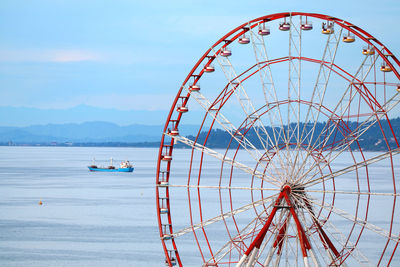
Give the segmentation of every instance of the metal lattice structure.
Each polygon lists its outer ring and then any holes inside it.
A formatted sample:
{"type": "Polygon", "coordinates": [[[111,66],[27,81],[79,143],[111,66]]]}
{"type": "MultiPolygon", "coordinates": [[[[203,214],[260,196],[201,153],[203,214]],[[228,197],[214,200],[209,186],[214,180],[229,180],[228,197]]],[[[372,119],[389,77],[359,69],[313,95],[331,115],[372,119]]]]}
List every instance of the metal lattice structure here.
{"type": "Polygon", "coordinates": [[[156,182],[157,213],[161,240],[166,257],[166,266],[386,266],[400,261],[398,250],[400,229],[399,176],[399,133],[394,132],[391,121],[399,115],[400,89],[399,60],[379,41],[361,28],[339,18],[318,14],[293,12],[267,15],[242,24],[225,35],[206,51],[189,73],[181,86],[169,112],[162,137],[158,158],[156,182]],[[199,124],[197,136],[188,137],[180,131],[185,124],[199,124]],[[179,167],[174,165],[177,144],[186,148],[180,155],[182,159],[179,167]],[[224,137],[217,145],[218,133],[224,137]],[[366,147],[378,152],[366,152],[366,147]],[[315,25],[321,25],[321,30],[315,29],[315,25]]]}

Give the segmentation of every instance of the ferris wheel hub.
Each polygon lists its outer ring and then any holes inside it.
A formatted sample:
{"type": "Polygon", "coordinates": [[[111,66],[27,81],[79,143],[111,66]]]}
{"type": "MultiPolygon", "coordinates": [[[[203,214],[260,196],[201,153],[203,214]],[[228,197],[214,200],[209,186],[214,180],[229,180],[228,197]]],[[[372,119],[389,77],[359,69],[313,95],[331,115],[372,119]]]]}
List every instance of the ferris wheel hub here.
{"type": "Polygon", "coordinates": [[[284,191],[289,194],[290,194],[292,190],[292,186],[288,184],[286,184],[282,186],[281,191],[284,192],[284,191]]]}
{"type": "Polygon", "coordinates": [[[303,185],[299,184],[286,183],[281,187],[281,191],[287,191],[285,192],[289,194],[293,191],[297,193],[304,193],[305,187],[303,185]]]}

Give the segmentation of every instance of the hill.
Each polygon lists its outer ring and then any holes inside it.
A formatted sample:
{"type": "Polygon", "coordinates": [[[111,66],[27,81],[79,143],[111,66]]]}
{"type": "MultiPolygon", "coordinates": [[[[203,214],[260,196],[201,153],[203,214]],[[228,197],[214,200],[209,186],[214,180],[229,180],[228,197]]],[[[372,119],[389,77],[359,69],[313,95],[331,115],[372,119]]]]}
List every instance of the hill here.
{"type": "MultiPolygon", "coordinates": [[[[149,142],[159,142],[164,125],[148,125],[134,124],[126,126],[120,126],[114,123],[97,121],[99,122],[72,123],[64,124],[57,124],[37,125],[22,127],[0,127],[0,143],[26,144],[49,143],[63,143],[67,142],[78,143],[100,143],[111,142],[126,143],[149,142]]],[[[196,130],[196,126],[192,125],[183,126],[183,132],[192,133],[196,130]]]]}

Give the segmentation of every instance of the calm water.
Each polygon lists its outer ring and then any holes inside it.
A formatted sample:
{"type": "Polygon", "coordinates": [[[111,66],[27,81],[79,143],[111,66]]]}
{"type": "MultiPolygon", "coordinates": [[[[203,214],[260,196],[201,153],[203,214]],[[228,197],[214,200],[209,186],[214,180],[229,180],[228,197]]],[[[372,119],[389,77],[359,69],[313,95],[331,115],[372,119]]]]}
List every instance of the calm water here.
{"type": "Polygon", "coordinates": [[[0,266],[153,266],[161,266],[164,258],[158,231],[154,195],[156,149],[126,148],[56,148],[18,147],[0,147],[0,266]],[[89,172],[86,167],[94,156],[99,159],[111,158],[132,160],[136,168],[133,173],[116,173],[112,174],[93,172],[89,172]],[[39,200],[43,202],[42,206],[38,205],[39,200]]]}
{"type": "MultiPolygon", "coordinates": [[[[73,148],[45,147],[0,147],[0,266],[144,266],[148,267],[163,266],[164,256],[159,237],[155,204],[155,172],[157,149],[147,148],[73,148]],[[107,159],[112,157],[118,160],[128,159],[136,165],[134,173],[111,173],[89,172],[86,167],[94,156],[98,159],[107,159]],[[43,205],[37,205],[41,199],[43,205]]],[[[186,200],[186,193],[180,189],[171,189],[173,202],[174,223],[183,227],[188,226],[186,200]]],[[[173,172],[176,176],[176,183],[185,184],[187,177],[187,150],[174,150],[173,172]]],[[[385,210],[385,198],[376,196],[373,203],[372,220],[375,224],[384,228],[392,206],[385,210]]],[[[182,238],[182,244],[179,248],[181,255],[185,255],[185,266],[200,266],[192,256],[199,252],[193,240],[182,238]]],[[[386,192],[387,185],[378,181],[388,173],[387,162],[380,162],[370,169],[370,174],[377,182],[371,186],[379,192],[386,192]]],[[[208,219],[219,214],[218,191],[209,189],[207,213],[208,219]]],[[[215,173],[221,167],[218,161],[210,161],[209,168],[204,172],[205,182],[215,185],[215,173]]],[[[369,255],[374,254],[374,236],[366,231],[361,248],[369,255]]],[[[214,245],[222,245],[226,241],[225,228],[215,228],[214,245]]],[[[337,199],[335,204],[345,210],[355,201],[346,195],[337,199]]],[[[345,175],[337,183],[338,190],[355,190],[348,187],[353,178],[345,175]]],[[[234,200],[240,203],[248,203],[249,196],[245,192],[235,196],[234,200]]],[[[349,159],[345,154],[343,158],[338,160],[337,168],[345,168],[349,159]]],[[[395,233],[399,232],[399,218],[395,216],[395,233]]],[[[344,222],[332,216],[332,221],[340,227],[344,222]]],[[[397,253],[395,262],[400,261],[397,253]]]]}

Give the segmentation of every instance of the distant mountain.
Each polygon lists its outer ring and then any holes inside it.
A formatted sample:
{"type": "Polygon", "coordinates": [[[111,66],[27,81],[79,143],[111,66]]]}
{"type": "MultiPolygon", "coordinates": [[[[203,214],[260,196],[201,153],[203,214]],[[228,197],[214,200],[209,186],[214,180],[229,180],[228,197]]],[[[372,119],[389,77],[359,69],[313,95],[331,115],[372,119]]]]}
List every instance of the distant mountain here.
{"type": "MultiPolygon", "coordinates": [[[[364,122],[349,121],[345,122],[337,122],[336,127],[331,127],[332,123],[322,122],[317,123],[314,128],[313,123],[299,123],[300,134],[304,132],[303,136],[307,137],[304,142],[317,145],[313,148],[322,150],[329,149],[334,149],[346,143],[351,142],[351,148],[356,150],[360,148],[370,151],[380,151],[387,150],[388,146],[393,149],[398,147],[396,140],[400,141],[400,118],[392,118],[390,127],[387,120],[380,120],[380,123],[366,124],[371,126],[368,130],[360,136],[357,136],[358,131],[356,129],[364,122]],[[352,142],[354,138],[359,142],[352,142]],[[386,136],[383,135],[382,130],[383,130],[386,136]],[[310,134],[312,130],[315,134],[310,134]]],[[[202,132],[197,138],[197,142],[211,148],[225,148],[229,146],[236,147],[239,145],[237,141],[233,139],[231,134],[221,129],[213,129],[210,133],[206,132],[202,132]]],[[[256,128],[252,128],[247,132],[240,132],[257,148],[262,149],[264,144],[260,140],[267,140],[267,133],[272,139],[274,135],[274,131],[271,127],[266,126],[265,131],[256,128]]],[[[297,143],[296,135],[291,134],[288,142],[290,147],[295,147],[297,143]]],[[[284,125],[283,129],[287,133],[294,129],[298,126],[294,123],[289,126],[284,125]]],[[[284,134],[279,134],[276,142],[280,144],[285,144],[286,140],[284,134]]],[[[188,136],[189,139],[196,140],[196,136],[188,136]]],[[[275,128],[275,133],[280,130],[275,128]]]]}
{"type": "MultiPolygon", "coordinates": [[[[58,124],[37,125],[22,127],[0,127],[0,142],[3,143],[11,142],[16,144],[21,143],[38,143],[61,142],[78,142],[82,143],[119,142],[133,143],[142,142],[153,142],[160,141],[164,125],[148,125],[134,124],[126,126],[120,126],[113,123],[97,121],[97,122],[58,124]]],[[[193,134],[199,128],[194,125],[181,126],[181,131],[188,134],[193,134]]]]}
{"type": "Polygon", "coordinates": [[[160,125],[164,123],[168,114],[168,111],[159,110],[155,111],[139,110],[123,110],[99,108],[85,105],[81,105],[66,109],[44,109],[24,107],[20,107],[0,106],[0,125],[15,126],[25,126],[39,124],[47,124],[51,123],[55,124],[74,123],[82,123],[90,121],[106,121],[115,123],[119,125],[127,125],[135,123],[150,125],[160,125]]]}

